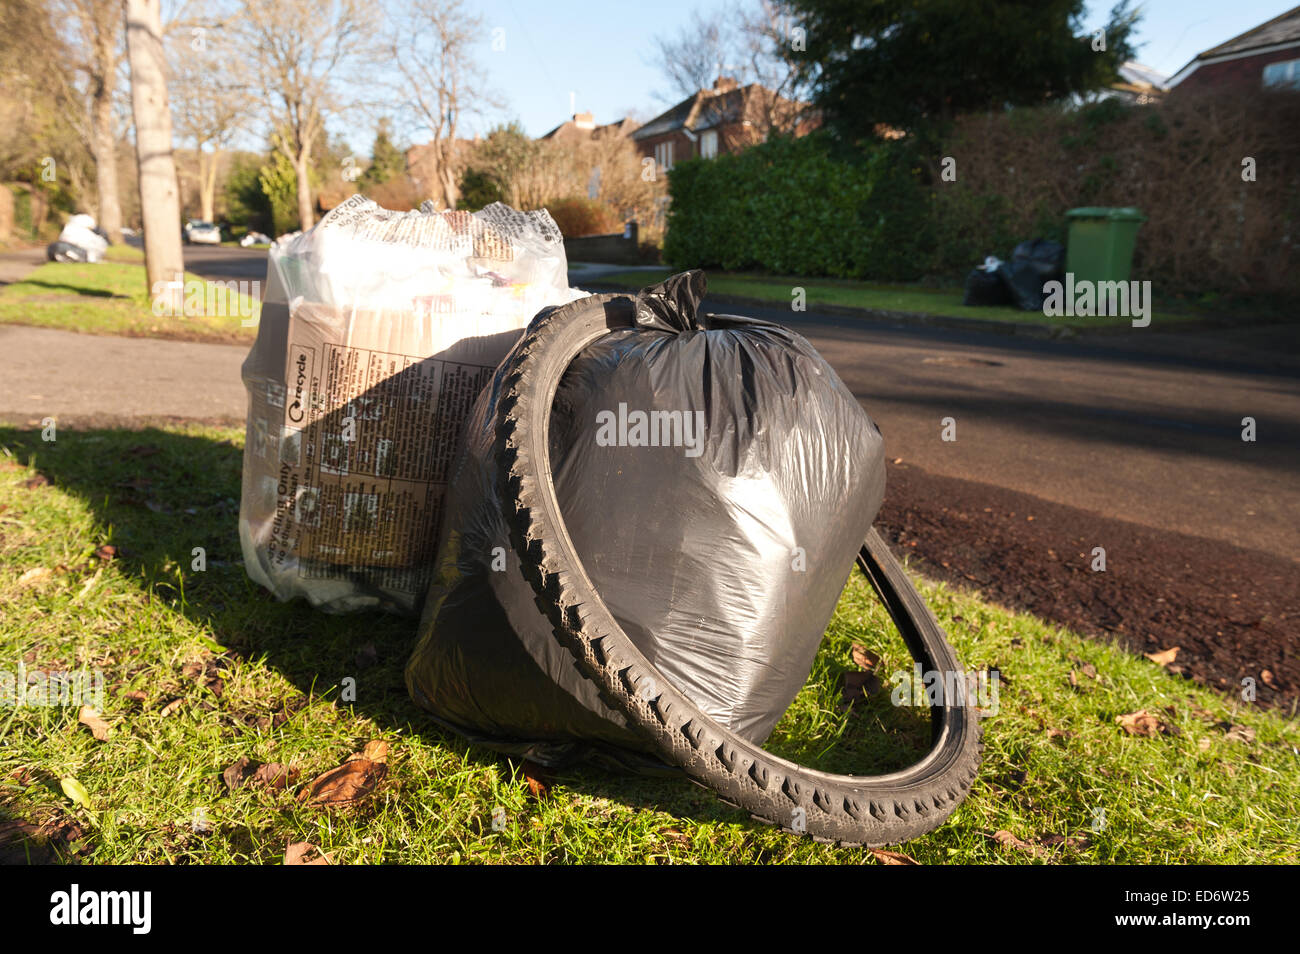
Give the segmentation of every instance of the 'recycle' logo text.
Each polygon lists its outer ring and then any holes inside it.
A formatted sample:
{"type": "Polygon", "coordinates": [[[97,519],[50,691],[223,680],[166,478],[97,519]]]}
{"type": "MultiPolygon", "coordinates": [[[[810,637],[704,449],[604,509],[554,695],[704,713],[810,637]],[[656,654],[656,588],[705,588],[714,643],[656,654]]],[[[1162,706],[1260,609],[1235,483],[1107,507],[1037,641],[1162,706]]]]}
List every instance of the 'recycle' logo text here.
{"type": "Polygon", "coordinates": [[[303,420],[305,412],[304,407],[304,387],[307,377],[307,356],[304,352],[300,352],[295,356],[296,374],[294,388],[294,399],[290,405],[287,413],[290,420],[296,424],[303,420]]]}
{"type": "Polygon", "coordinates": [[[676,410],[629,411],[626,403],[619,403],[617,411],[601,410],[596,415],[595,421],[597,426],[596,443],[602,447],[683,447],[687,458],[697,458],[703,454],[704,412],[699,410],[693,412],[676,410]]]}

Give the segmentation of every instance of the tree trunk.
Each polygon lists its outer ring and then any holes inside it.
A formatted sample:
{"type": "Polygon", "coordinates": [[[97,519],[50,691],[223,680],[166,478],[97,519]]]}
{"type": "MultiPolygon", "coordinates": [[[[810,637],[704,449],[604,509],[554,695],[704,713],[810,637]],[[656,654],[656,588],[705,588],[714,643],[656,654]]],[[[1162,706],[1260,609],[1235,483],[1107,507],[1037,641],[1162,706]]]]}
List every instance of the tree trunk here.
{"type": "Polygon", "coordinates": [[[132,102],[135,125],[141,211],[143,221],[147,282],[156,313],[183,314],[183,259],[181,243],[179,195],[172,146],[172,132],[166,80],[166,63],[163,48],[159,0],[125,0],[128,56],[130,65],[132,102]]]}
{"type": "Polygon", "coordinates": [[[310,160],[310,153],[304,149],[294,163],[300,224],[300,228],[305,231],[314,225],[314,213],[309,180],[310,160]]]}
{"type": "Polygon", "coordinates": [[[459,193],[451,153],[452,147],[444,143],[439,149],[439,160],[438,177],[440,182],[446,209],[453,210],[457,207],[459,193]]]}
{"type": "Polygon", "coordinates": [[[98,198],[97,223],[107,232],[110,243],[119,245],[122,241],[121,230],[122,224],[118,185],[117,155],[115,146],[113,104],[114,74],[112,70],[110,49],[109,72],[97,83],[92,102],[92,153],[96,167],[97,191],[98,198]]]}
{"type": "Polygon", "coordinates": [[[200,217],[205,221],[214,222],[215,187],[218,153],[214,151],[209,157],[199,149],[199,183],[200,217]]]}

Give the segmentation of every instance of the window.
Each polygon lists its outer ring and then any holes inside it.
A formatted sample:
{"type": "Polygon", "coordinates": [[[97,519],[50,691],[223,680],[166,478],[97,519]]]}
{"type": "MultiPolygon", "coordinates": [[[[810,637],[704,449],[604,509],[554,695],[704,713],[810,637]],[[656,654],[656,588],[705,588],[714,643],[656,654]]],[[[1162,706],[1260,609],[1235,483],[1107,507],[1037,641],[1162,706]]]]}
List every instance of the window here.
{"type": "Polygon", "coordinates": [[[654,150],[655,154],[656,167],[664,171],[668,171],[672,169],[673,165],[673,143],[670,141],[655,144],[654,150]]]}
{"type": "Polygon", "coordinates": [[[1263,86],[1271,87],[1300,89],[1300,59],[1268,63],[1263,70],[1263,86]]]}
{"type": "Polygon", "coordinates": [[[718,147],[718,134],[716,130],[707,130],[702,133],[700,140],[700,157],[707,159],[711,159],[717,157],[718,147]]]}

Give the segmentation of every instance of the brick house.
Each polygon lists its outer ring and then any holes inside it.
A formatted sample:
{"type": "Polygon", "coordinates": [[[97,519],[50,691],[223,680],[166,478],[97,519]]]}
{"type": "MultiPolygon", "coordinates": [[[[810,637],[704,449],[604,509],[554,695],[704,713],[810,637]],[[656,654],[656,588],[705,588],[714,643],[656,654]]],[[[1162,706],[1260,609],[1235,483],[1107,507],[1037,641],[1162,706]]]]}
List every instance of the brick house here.
{"type": "Polygon", "coordinates": [[[1300,89],[1300,7],[1296,7],[1218,46],[1200,53],[1169,80],[1169,87],[1181,95],[1189,91],[1207,91],[1225,89],[1258,89],[1269,87],[1300,89]]]}
{"type": "Polygon", "coordinates": [[[735,153],[765,140],[773,130],[804,135],[818,125],[804,105],[781,96],[756,83],[742,87],[732,78],[720,76],[711,89],[702,89],[644,124],[631,134],[641,156],[653,158],[658,168],[667,171],[676,163],[691,158],[712,158],[720,154],[735,153]]]}
{"type": "Polygon", "coordinates": [[[570,119],[542,135],[539,139],[566,142],[581,141],[585,139],[598,139],[614,136],[627,136],[637,128],[637,122],[626,117],[608,124],[595,124],[592,112],[574,113],[570,119]]]}

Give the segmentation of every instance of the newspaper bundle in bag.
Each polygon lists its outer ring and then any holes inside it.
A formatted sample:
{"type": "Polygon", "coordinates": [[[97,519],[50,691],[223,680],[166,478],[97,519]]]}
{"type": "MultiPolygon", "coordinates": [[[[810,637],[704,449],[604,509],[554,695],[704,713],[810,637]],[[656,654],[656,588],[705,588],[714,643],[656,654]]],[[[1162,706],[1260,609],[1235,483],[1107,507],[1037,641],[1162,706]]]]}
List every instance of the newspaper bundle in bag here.
{"type": "Polygon", "coordinates": [[[250,577],[282,599],[304,596],[315,606],[338,613],[376,606],[407,613],[418,612],[432,570],[449,472],[465,421],[480,389],[534,315],[544,307],[566,303],[584,294],[569,287],[562,236],[547,211],[519,212],[497,202],[479,212],[390,211],[357,194],[331,211],[312,229],[283,239],[271,249],[258,337],[241,370],[249,398],[239,529],[245,565],[250,577]]]}

